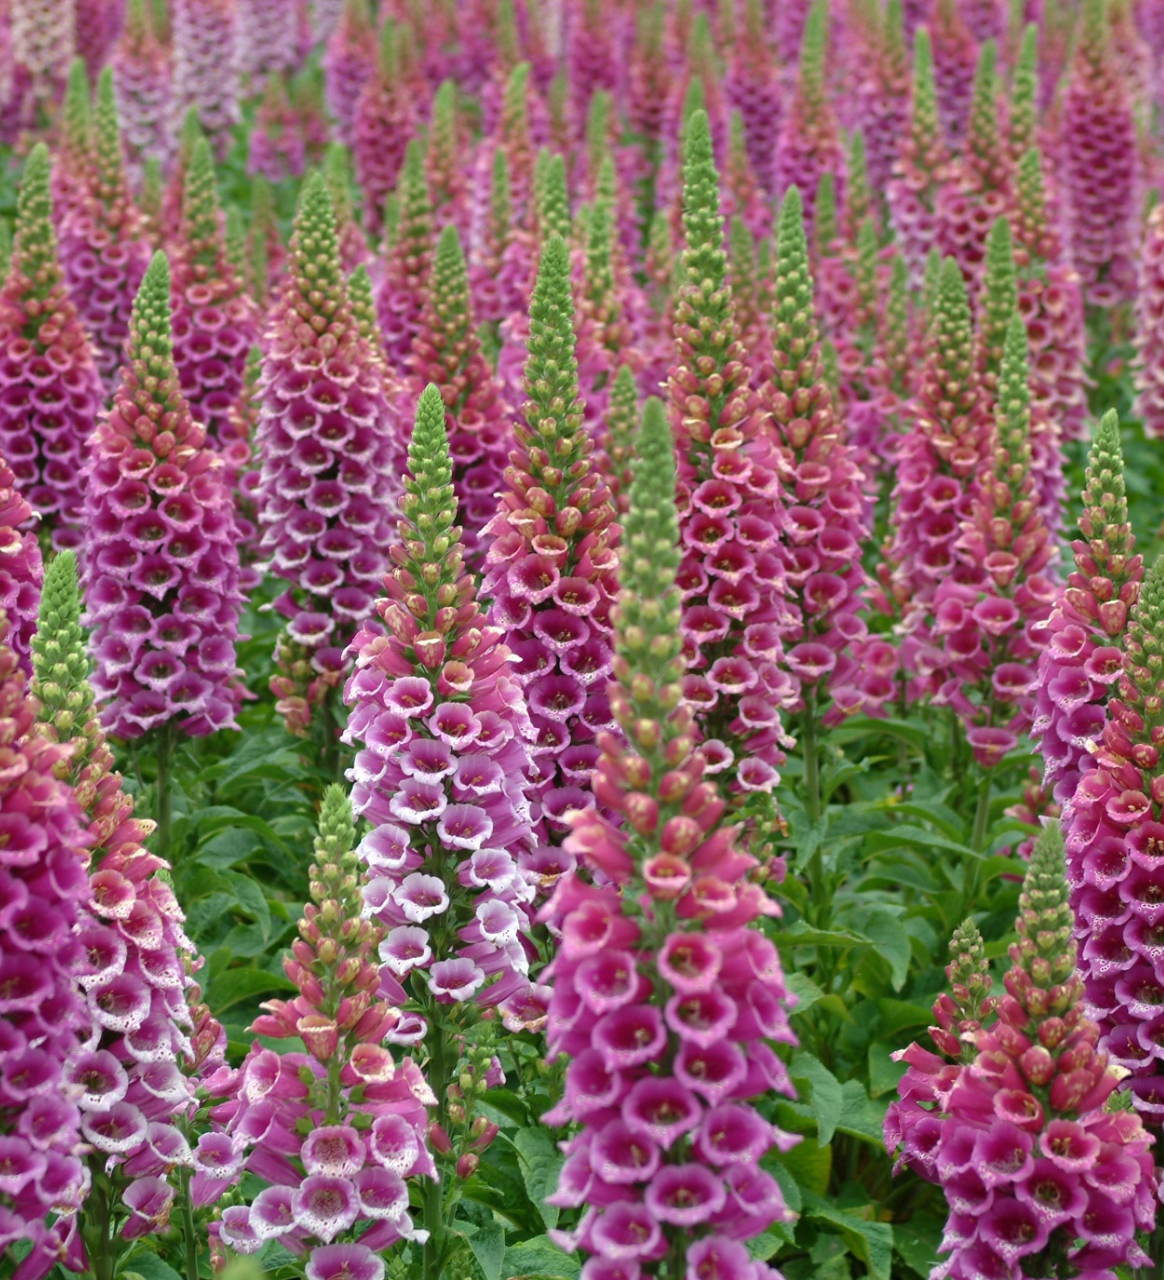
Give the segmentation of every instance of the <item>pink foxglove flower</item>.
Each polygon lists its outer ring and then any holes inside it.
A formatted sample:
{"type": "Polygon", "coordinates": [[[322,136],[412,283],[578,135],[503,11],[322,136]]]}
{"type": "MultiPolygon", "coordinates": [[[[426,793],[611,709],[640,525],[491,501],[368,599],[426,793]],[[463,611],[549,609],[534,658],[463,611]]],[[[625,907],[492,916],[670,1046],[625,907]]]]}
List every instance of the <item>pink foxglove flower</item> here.
{"type": "Polygon", "coordinates": [[[177,139],[188,111],[193,108],[219,159],[225,156],[232,130],[241,117],[240,106],[241,96],[237,44],[239,13],[237,0],[174,0],[172,8],[173,44],[173,73],[170,129],[172,138],[177,139]]]}
{"type": "Polygon", "coordinates": [[[286,269],[267,333],[260,385],[262,404],[256,435],[256,451],[263,461],[257,495],[262,552],[289,586],[276,605],[289,622],[279,645],[279,672],[272,685],[291,731],[304,732],[313,710],[344,677],[343,651],[358,627],[370,616],[377,586],[386,568],[391,506],[398,488],[397,466],[400,450],[385,394],[382,367],[358,330],[342,273],[332,204],[325,179],[317,173],[308,181],[301,198],[286,269]]]}
{"type": "Polygon", "coordinates": [[[663,405],[654,399],[647,406],[625,532],[611,701],[622,734],[602,734],[595,797],[610,816],[591,810],[577,814],[566,845],[599,883],[569,873],[542,914],[562,932],[549,972],[553,988],[547,1033],[551,1057],[569,1055],[564,1098],[544,1120],[553,1125],[575,1124],[551,1204],[583,1211],[573,1231],[551,1233],[561,1246],[590,1254],[585,1275],[634,1274],[670,1253],[684,1259],[688,1274],[771,1276],[751,1265],[744,1241],[789,1215],[778,1184],[758,1163],[774,1144],[784,1150],[798,1141],[763,1119],[750,1102],[760,1094],[793,1093],[788,1073],[768,1042],[792,1043],[783,977],[776,947],[754,924],[780,909],[748,874],[757,861],[735,843],[735,829],[721,825],[724,803],[693,743],[693,717],[682,696],[678,524],[674,501],[674,453],[663,405]]]}
{"type": "Polygon", "coordinates": [[[337,138],[346,145],[352,145],[356,104],[365,85],[374,73],[376,64],[375,29],[366,0],[345,0],[342,14],[329,39],[322,61],[325,78],[325,92],[328,107],[335,121],[337,138]]]}
{"type": "Polygon", "coordinates": [[[250,79],[252,89],[262,87],[271,75],[289,75],[297,71],[300,61],[300,28],[290,4],[285,0],[238,0],[239,14],[238,37],[239,70],[250,79]]]}
{"type": "Polygon", "coordinates": [[[934,0],[934,10],[930,22],[938,103],[944,135],[952,147],[960,148],[965,140],[978,52],[977,43],[968,30],[964,19],[960,0],[934,0]]]}
{"type": "Polygon", "coordinates": [[[37,614],[43,578],[43,562],[36,532],[36,514],[16,487],[14,474],[0,456],[0,607],[8,621],[9,629],[6,641],[27,675],[29,668],[30,643],[37,624],[37,614]]]}
{"type": "Polygon", "coordinates": [[[433,216],[426,175],[424,148],[418,139],[409,143],[398,186],[399,218],[390,243],[386,247],[376,298],[376,311],[382,343],[391,368],[397,375],[405,372],[411,346],[417,334],[431,272],[434,249],[433,216]]]}
{"type": "Polygon", "coordinates": [[[131,178],[139,180],[143,162],[149,159],[164,161],[169,153],[169,132],[171,77],[170,53],[155,29],[151,6],[144,0],[129,0],[124,24],[112,58],[115,94],[131,178]]]}
{"type": "Polygon", "coordinates": [[[381,981],[375,958],[384,931],[362,913],[359,861],[352,851],[356,827],[341,787],[332,785],[325,793],[311,874],[311,902],[306,905],[292,953],[283,966],[300,993],[290,999],[268,1001],[252,1032],[278,1040],[297,1037],[307,1050],[275,1051],[255,1042],[238,1072],[233,1096],[212,1113],[219,1127],[199,1143],[231,1164],[235,1181],[244,1168],[268,1184],[248,1201],[237,1197],[211,1229],[220,1241],[239,1254],[255,1253],[272,1239],[304,1257],[307,1277],[381,1280],[384,1268],[378,1255],[402,1239],[425,1239],[409,1214],[409,1179],[436,1174],[425,1142],[427,1111],[437,1100],[412,1059],[395,1060],[383,1042],[401,1023],[399,984],[381,981]]]}
{"type": "Polygon", "coordinates": [[[52,226],[48,150],[39,143],[26,162],[19,195],[14,253],[0,296],[0,449],[11,468],[15,482],[48,529],[56,548],[79,546],[84,500],[83,464],[87,442],[102,408],[103,390],[90,342],[65,283],[52,226]]]}
{"type": "Polygon", "coordinates": [[[50,113],[62,96],[70,64],[76,49],[76,0],[10,0],[11,53],[14,65],[12,95],[5,109],[26,127],[38,126],[40,113],[50,113]]]}
{"type": "Polygon", "coordinates": [[[1082,775],[1095,765],[1090,744],[1102,736],[1108,698],[1117,691],[1122,667],[1121,644],[1143,575],[1143,557],[1133,554],[1135,542],[1128,516],[1118,418],[1113,409],[1097,425],[1089,459],[1080,526],[1083,538],[1072,543],[1076,567],[1045,628],[1045,645],[1038,664],[1037,709],[1031,736],[1037,738],[1044,762],[1044,781],[1060,804],[1071,801],[1082,775]]]}
{"type": "Polygon", "coordinates": [[[116,737],[136,738],[164,724],[192,737],[233,726],[242,693],[235,653],[240,606],[239,557],[232,506],[221,461],[207,444],[204,426],[194,420],[181,391],[171,351],[170,277],[165,256],[156,253],[135,302],[125,363],[112,405],[94,432],[86,478],[85,595],[96,667],[93,684],[104,704],[102,722],[116,737]]]}
{"type": "Polygon", "coordinates": [[[344,692],[351,711],[344,739],[360,744],[353,772],[352,808],[372,826],[359,851],[372,877],[365,891],[368,912],[384,926],[383,973],[394,983],[406,978],[415,1011],[390,1036],[408,1044],[425,1038],[437,1005],[474,1003],[481,1008],[499,1008],[508,1029],[544,1025],[543,991],[531,982],[528,904],[535,892],[530,862],[534,838],[528,794],[532,727],[501,631],[483,615],[463,564],[443,401],[432,384],[421,395],[411,444],[398,539],[377,611],[384,627],[363,629],[352,644],[356,668],[344,692]]]}
{"type": "Polygon", "coordinates": [[[365,82],[356,101],[352,119],[352,145],[357,177],[364,196],[365,226],[373,235],[380,230],[385,201],[395,188],[404,159],[406,147],[414,132],[418,106],[403,83],[400,54],[401,29],[391,15],[384,17],[379,39],[379,49],[373,72],[365,82]]]}

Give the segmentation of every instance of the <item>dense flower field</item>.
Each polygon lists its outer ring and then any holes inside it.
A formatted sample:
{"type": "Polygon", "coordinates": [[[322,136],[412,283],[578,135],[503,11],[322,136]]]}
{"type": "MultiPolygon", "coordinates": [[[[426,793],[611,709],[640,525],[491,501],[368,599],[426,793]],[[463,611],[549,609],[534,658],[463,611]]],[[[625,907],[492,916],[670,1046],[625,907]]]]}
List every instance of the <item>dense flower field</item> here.
{"type": "Polygon", "coordinates": [[[0,0],[0,1280],[650,1280],[1130,1280],[1164,1268],[1164,557],[1164,0],[133,0],[0,0]]]}

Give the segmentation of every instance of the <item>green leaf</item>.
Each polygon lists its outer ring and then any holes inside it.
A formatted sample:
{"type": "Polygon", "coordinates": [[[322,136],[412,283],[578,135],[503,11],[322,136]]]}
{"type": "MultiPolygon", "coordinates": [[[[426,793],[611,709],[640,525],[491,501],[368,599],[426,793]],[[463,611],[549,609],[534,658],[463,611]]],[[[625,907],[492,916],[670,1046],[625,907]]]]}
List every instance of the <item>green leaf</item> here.
{"type": "Polygon", "coordinates": [[[904,928],[898,912],[885,904],[873,904],[854,911],[854,925],[876,945],[877,954],[887,962],[890,968],[892,988],[900,992],[908,975],[911,958],[909,935],[904,928]]]}
{"type": "MultiPolygon", "coordinates": [[[[796,1181],[801,1198],[811,1194],[823,1195],[827,1190],[831,1171],[832,1155],[830,1147],[822,1147],[812,1139],[806,1138],[789,1150],[780,1154],[774,1163],[788,1171],[796,1181]]],[[[790,1206],[796,1208],[790,1199],[790,1206]]]]}
{"type": "Polygon", "coordinates": [[[819,1197],[814,1196],[806,1201],[806,1216],[814,1220],[827,1223],[837,1228],[853,1254],[866,1265],[873,1280],[890,1280],[894,1239],[893,1229],[891,1224],[867,1220],[854,1213],[842,1211],[819,1197]]]}
{"type": "Polygon", "coordinates": [[[504,1229],[500,1223],[491,1222],[478,1226],[471,1224],[463,1224],[462,1229],[467,1238],[470,1247],[484,1275],[486,1280],[501,1280],[503,1263],[506,1251],[504,1229]]]}
{"type": "Polygon", "coordinates": [[[775,940],[780,948],[787,949],[800,946],[866,947],[870,945],[869,939],[848,931],[814,929],[802,923],[798,922],[776,933],[775,940]]]}
{"type": "Polygon", "coordinates": [[[559,1171],[565,1158],[556,1148],[548,1133],[541,1129],[522,1128],[513,1136],[513,1144],[517,1152],[519,1165],[529,1198],[539,1211],[547,1229],[556,1227],[559,1215],[558,1207],[546,1203],[546,1197],[556,1189],[559,1171]]]}
{"type": "Polygon", "coordinates": [[[889,1104],[876,1103],[870,1099],[863,1084],[859,1080],[849,1079],[842,1086],[842,1111],[836,1127],[840,1131],[870,1143],[880,1151],[884,1149],[883,1127],[885,1113],[889,1104]]]}
{"type": "Polygon", "coordinates": [[[903,740],[920,752],[924,752],[932,737],[932,731],[916,722],[890,718],[852,717],[829,730],[829,742],[838,744],[864,736],[876,734],[888,735],[903,740]]]}
{"type": "Polygon", "coordinates": [[[896,1041],[900,1032],[908,1028],[927,1027],[934,1021],[932,1007],[888,998],[883,998],[877,1002],[882,1018],[878,1033],[887,1040],[896,1041]]]}
{"type": "Polygon", "coordinates": [[[899,1081],[907,1069],[904,1064],[893,1061],[890,1047],[884,1043],[870,1043],[868,1051],[869,1085],[871,1097],[876,1098],[884,1094],[895,1092],[899,1081]]]}
{"type": "Polygon", "coordinates": [[[982,860],[984,855],[974,850],[966,844],[937,835],[922,828],[905,824],[893,827],[886,831],[870,833],[868,840],[871,850],[879,852],[904,845],[946,854],[955,854],[960,860],[967,857],[982,860]]]}
{"type": "Polygon", "coordinates": [[[894,1224],[894,1250],[909,1267],[921,1277],[928,1277],[937,1262],[943,1224],[937,1216],[922,1213],[912,1215],[908,1221],[894,1224]]]}
{"type": "MultiPolygon", "coordinates": [[[[833,1134],[842,1109],[843,1097],[841,1085],[831,1071],[814,1056],[807,1054],[798,1054],[793,1060],[790,1070],[794,1082],[804,1082],[810,1086],[810,1105],[817,1124],[817,1141],[822,1146],[827,1145],[833,1134]]],[[[803,1100],[803,1090],[797,1089],[803,1100]]]]}
{"type": "Polygon", "coordinates": [[[582,1264],[574,1257],[566,1254],[545,1236],[537,1236],[506,1249],[502,1270],[503,1280],[578,1280],[582,1264]]]}
{"type": "Polygon", "coordinates": [[[804,1013],[816,1003],[823,998],[825,994],[820,987],[804,974],[796,971],[785,973],[785,984],[788,992],[796,997],[796,1002],[792,1010],[797,1014],[804,1013]]]}
{"type": "Polygon", "coordinates": [[[298,987],[283,975],[277,975],[254,968],[239,967],[226,970],[211,980],[206,1000],[218,1015],[233,1006],[261,994],[284,992],[295,992],[298,987]]]}
{"type": "Polygon", "coordinates": [[[123,1263],[123,1269],[119,1274],[127,1280],[130,1273],[135,1273],[145,1280],[182,1280],[181,1275],[146,1246],[135,1250],[123,1263]]]}

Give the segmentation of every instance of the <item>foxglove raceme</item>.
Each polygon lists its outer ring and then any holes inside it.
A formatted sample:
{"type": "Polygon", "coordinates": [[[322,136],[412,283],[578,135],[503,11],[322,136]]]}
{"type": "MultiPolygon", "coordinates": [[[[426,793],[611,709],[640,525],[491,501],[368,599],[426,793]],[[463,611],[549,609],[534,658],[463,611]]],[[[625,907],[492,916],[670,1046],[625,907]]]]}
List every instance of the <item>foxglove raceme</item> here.
{"type": "Polygon", "coordinates": [[[193,1078],[195,1025],[185,999],[189,972],[199,963],[182,927],[184,918],[165,873],[169,866],[141,845],[155,824],[136,818],[100,725],[91,687],[73,552],[63,552],[48,567],[34,648],[32,692],[37,700],[41,735],[72,750],[64,776],[81,806],[93,848],[89,865],[90,906],[97,922],[81,934],[94,970],[80,980],[94,1023],[94,1036],[68,1066],[67,1080],[79,1098],[83,1132],[92,1150],[87,1161],[96,1194],[81,1210],[81,1232],[93,1266],[114,1264],[127,1241],[167,1227],[176,1189],[176,1170],[199,1167],[181,1126],[196,1107],[193,1078]],[[128,1218],[118,1240],[110,1239],[111,1207],[128,1218]]]}
{"type": "Polygon", "coordinates": [[[867,146],[869,175],[874,188],[882,192],[892,175],[900,144],[907,134],[910,91],[910,61],[900,0],[891,0],[886,4],[882,28],[873,34],[871,57],[863,58],[858,67],[859,78],[856,90],[859,123],[867,146]]]}
{"type": "Polygon", "coordinates": [[[8,621],[7,645],[15,654],[25,674],[29,673],[30,640],[35,630],[43,575],[43,563],[36,532],[36,514],[16,486],[14,473],[0,456],[0,608],[8,621]]]}
{"type": "Polygon", "coordinates": [[[114,735],[133,739],[165,724],[190,737],[233,726],[242,693],[235,653],[240,606],[239,557],[231,500],[221,461],[207,444],[204,426],[194,420],[181,393],[171,347],[170,277],[165,256],[156,253],[135,302],[125,363],[112,405],[93,435],[86,477],[85,540],[85,591],[96,669],[92,685],[103,700],[102,723],[114,735]]]}
{"type": "Polygon", "coordinates": [[[173,39],[173,73],[170,128],[172,139],[177,139],[188,111],[193,108],[219,159],[225,156],[232,129],[239,122],[241,97],[237,51],[238,0],[173,0],[172,13],[173,39]]]}
{"type": "Polygon", "coordinates": [[[287,266],[267,334],[260,386],[262,405],[256,435],[256,450],[263,462],[257,496],[262,550],[275,573],[290,584],[276,606],[289,621],[279,648],[280,671],[271,684],[292,732],[303,732],[316,705],[341,681],[345,668],[343,651],[357,628],[369,618],[377,586],[386,567],[391,507],[398,489],[399,447],[385,394],[382,367],[358,331],[342,273],[332,204],[325,179],[318,173],[309,180],[300,201],[287,266]]]}
{"type": "Polygon", "coordinates": [[[1066,198],[1067,238],[1073,263],[1080,275],[1087,305],[1107,308],[1132,298],[1135,290],[1140,210],[1136,129],[1131,102],[1112,42],[1107,0],[1084,0],[1073,60],[1064,91],[1062,126],[1063,179],[1066,198]]]}
{"type": "Polygon", "coordinates": [[[1130,610],[1135,603],[1143,575],[1142,557],[1133,554],[1135,542],[1128,516],[1118,418],[1112,409],[1098,423],[1088,463],[1080,528],[1083,538],[1072,543],[1075,567],[1045,629],[1045,647],[1039,658],[1033,731],[1044,759],[1044,782],[1059,803],[1070,802],[1082,775],[1095,765],[1089,744],[1100,739],[1106,719],[1105,707],[1122,670],[1121,648],[1130,610]]]}
{"type": "Polygon", "coordinates": [[[392,240],[386,247],[376,298],[376,311],[385,352],[393,370],[400,375],[405,371],[410,348],[417,331],[432,267],[434,246],[433,219],[425,168],[425,153],[421,143],[414,139],[408,146],[397,192],[400,201],[399,218],[392,240]]]}
{"type": "Polygon", "coordinates": [[[365,85],[375,72],[375,28],[366,0],[345,0],[342,14],[328,41],[322,61],[325,78],[325,92],[328,107],[336,123],[336,137],[349,147],[353,140],[352,132],[357,102],[365,85]]]}
{"type": "Polygon", "coordinates": [[[385,201],[396,186],[408,142],[413,135],[418,108],[402,79],[400,62],[399,31],[393,18],[387,15],[381,28],[379,49],[374,68],[359,94],[352,117],[352,145],[357,177],[364,196],[366,229],[373,235],[380,230],[385,201]]]}
{"type": "MultiPolygon", "coordinates": [[[[79,545],[84,501],[83,464],[88,440],[102,407],[103,390],[90,342],[65,283],[52,226],[48,150],[39,143],[26,162],[18,200],[16,235],[9,272],[0,293],[0,452],[11,466],[17,487],[39,515],[57,548],[79,545]]],[[[10,623],[21,632],[14,616],[10,623]]]]}
{"type": "Polygon", "coordinates": [[[50,114],[63,92],[70,63],[74,56],[76,36],[75,0],[11,0],[9,18],[11,26],[11,53],[14,66],[12,93],[5,110],[26,127],[39,125],[38,113],[50,114]]]}
{"type": "Polygon", "coordinates": [[[463,565],[443,400],[432,384],[421,395],[411,444],[399,532],[377,610],[385,630],[362,629],[352,645],[356,669],[344,692],[351,711],[344,739],[360,746],[353,771],[352,807],[372,828],[358,850],[372,876],[365,892],[367,911],[385,927],[381,958],[386,982],[408,981],[413,1010],[387,1037],[403,1044],[420,1042],[442,1018],[436,1006],[473,1002],[478,1008],[497,1008],[508,1030],[544,1026],[544,989],[531,984],[528,904],[535,892],[530,858],[534,837],[528,793],[532,728],[501,630],[489,623],[475,600],[475,588],[463,565]]]}
{"type": "Polygon", "coordinates": [[[1148,433],[1156,437],[1164,436],[1164,207],[1158,206],[1150,214],[1142,245],[1139,268],[1139,286],[1136,299],[1136,367],[1137,411],[1148,433]]]}
{"type": "Polygon", "coordinates": [[[684,249],[673,325],[674,357],[668,380],[669,408],[675,437],[679,480],[677,495],[682,556],[677,583],[683,603],[681,634],[689,670],[682,687],[705,739],[706,766],[715,773],[727,769],[732,792],[772,791],[788,740],[779,715],[795,698],[795,689],[779,666],[784,656],[780,636],[788,621],[783,606],[784,580],[778,543],[783,520],[773,443],[764,427],[727,277],[718,182],[707,115],[698,110],[689,122],[684,159],[684,249]]]}
{"type": "Polygon", "coordinates": [[[221,1143],[236,1180],[243,1168],[268,1183],[263,1190],[224,1209],[211,1231],[237,1253],[254,1254],[273,1238],[304,1258],[306,1276],[380,1280],[385,1270],[378,1254],[402,1239],[425,1239],[409,1215],[409,1178],[436,1176],[425,1142],[427,1111],[437,1100],[412,1059],[396,1062],[383,1042],[401,1022],[399,984],[382,979],[374,959],[384,931],[362,914],[361,867],[352,849],[356,834],[349,804],[339,785],[325,792],[311,873],[311,894],[284,970],[300,992],[290,999],[266,1002],[251,1030],[275,1040],[298,1038],[307,1050],[276,1051],[255,1042],[240,1067],[234,1096],[212,1113],[222,1128],[202,1141],[221,1143]]]}
{"type": "Polygon", "coordinates": [[[944,135],[953,147],[960,148],[964,142],[978,51],[975,40],[970,34],[963,19],[961,0],[936,0],[930,26],[932,38],[938,103],[944,135]]]}
{"type": "Polygon", "coordinates": [[[562,830],[567,811],[592,803],[588,781],[598,754],[593,735],[611,725],[605,686],[612,664],[610,611],[616,594],[617,530],[610,494],[591,461],[591,443],[583,425],[575,355],[569,255],[564,240],[553,235],[544,251],[531,305],[522,425],[517,427],[497,514],[486,530],[488,548],[482,593],[492,601],[491,617],[505,629],[508,643],[519,659],[515,674],[521,683],[536,734],[534,795],[550,827],[562,830]]]}
{"type": "Polygon", "coordinates": [[[869,534],[863,479],[823,374],[800,192],[793,186],[783,200],[777,234],[775,295],[772,316],[773,363],[762,379],[762,392],[777,444],[777,466],[784,493],[785,517],[781,537],[785,600],[791,615],[787,633],[785,663],[799,682],[802,695],[829,692],[837,713],[848,714],[883,696],[879,676],[870,682],[852,657],[851,646],[864,640],[867,630],[861,614],[868,583],[860,559],[860,546],[869,534]]]}
{"type": "Polygon", "coordinates": [[[288,96],[286,84],[282,76],[275,74],[268,78],[249,139],[248,172],[253,175],[261,174],[274,184],[303,175],[307,158],[305,122],[294,108],[288,96]]]}
{"type": "Polygon", "coordinates": [[[1016,312],[1008,325],[995,395],[992,451],[985,474],[970,494],[968,508],[955,549],[963,570],[940,581],[933,598],[933,633],[948,657],[947,675],[938,692],[939,701],[953,706],[966,724],[968,740],[980,765],[990,767],[1018,744],[1019,737],[1031,724],[1037,659],[1045,641],[1044,627],[1058,592],[1051,575],[1056,554],[1041,513],[1031,457],[1029,397],[1025,328],[1016,312]]]}
{"type": "Polygon", "coordinates": [[[1065,1277],[1083,1274],[1113,1280],[1117,1268],[1146,1266],[1148,1260],[1135,1235],[1154,1226],[1158,1207],[1150,1135],[1136,1114],[1105,1105],[1119,1085],[1118,1058],[1099,1048],[1100,1028],[1086,1015],[1059,831],[1052,827],[1040,837],[1025,879],[1004,996],[997,998],[997,1019],[984,1030],[963,1003],[958,987],[944,1010],[955,1017],[932,1034],[946,1055],[961,1049],[955,1026],[974,1054],[958,1066],[914,1044],[901,1055],[911,1066],[901,1086],[903,1102],[890,1115],[885,1135],[892,1146],[905,1139],[903,1156],[924,1176],[941,1185],[950,1207],[941,1249],[948,1256],[938,1270],[956,1280],[986,1275],[1012,1280],[1034,1275],[1065,1277]]]}
{"type": "Polygon", "coordinates": [[[90,165],[83,188],[65,213],[60,226],[60,257],[73,299],[91,337],[107,397],[113,393],[125,347],[134,298],[151,258],[143,216],[135,205],[129,185],[114,98],[112,70],[107,68],[98,82],[90,165]]]}
{"type": "Polygon", "coordinates": [[[778,71],[770,45],[770,39],[762,0],[746,0],[742,38],[736,40],[731,51],[731,61],[724,88],[732,106],[741,113],[744,122],[747,152],[755,176],[765,192],[771,194],[775,186],[774,162],[783,104],[778,71]]]}
{"type": "Polygon", "coordinates": [[[483,353],[473,313],[464,258],[456,228],[448,225],[441,234],[433,262],[431,280],[408,360],[416,383],[437,385],[446,407],[453,478],[460,510],[463,548],[468,569],[480,571],[486,548],[482,532],[496,513],[496,496],[501,488],[512,437],[510,414],[502,400],[496,377],[483,353]]]}
{"type": "Polygon", "coordinates": [[[129,0],[125,23],[113,54],[112,63],[118,115],[121,122],[130,176],[139,179],[143,162],[148,159],[165,160],[169,152],[169,135],[171,76],[170,53],[155,30],[151,7],[145,0],[129,0]]]}
{"type": "Polygon", "coordinates": [[[300,63],[299,25],[285,0],[238,0],[239,13],[238,32],[238,52],[239,70],[250,79],[252,88],[261,87],[271,75],[289,75],[296,71],[300,63]]]}
{"type": "Polygon", "coordinates": [[[0,878],[5,904],[0,927],[0,982],[4,995],[0,1016],[0,1144],[5,1175],[0,1193],[0,1254],[10,1259],[20,1243],[32,1248],[15,1272],[19,1280],[40,1280],[61,1260],[73,1272],[87,1269],[75,1214],[89,1192],[88,1171],[78,1152],[82,1142],[81,1116],[66,1073],[93,1032],[93,1016],[78,981],[97,977],[104,957],[87,952],[87,938],[103,932],[85,909],[91,888],[85,870],[88,840],[77,799],[58,773],[68,771],[69,750],[35,734],[36,703],[25,694],[26,678],[0,633],[0,715],[6,727],[0,750],[0,818],[9,836],[0,849],[0,878]]]}
{"type": "Polygon", "coordinates": [[[259,338],[259,313],[227,256],[210,147],[205,138],[196,142],[186,174],[183,219],[174,252],[171,286],[174,356],[182,392],[192,413],[205,428],[213,447],[224,448],[229,437],[228,420],[231,408],[242,392],[248,354],[259,338]]]}
{"type": "Polygon", "coordinates": [[[774,1144],[784,1151],[798,1140],[762,1119],[749,1100],[772,1091],[792,1095],[789,1075],[768,1042],[794,1042],[785,1011],[788,1000],[776,947],[755,924],[780,910],[754,876],[756,859],[736,845],[737,829],[721,825],[724,804],[694,743],[693,715],[682,697],[678,524],[674,500],[674,451],[662,403],[651,399],[646,409],[622,552],[622,586],[616,617],[616,665],[609,697],[622,734],[604,733],[594,787],[601,811],[577,813],[566,846],[601,884],[572,873],[562,879],[542,916],[560,930],[561,941],[549,970],[553,985],[547,1036],[551,1058],[569,1054],[564,1097],[544,1122],[580,1126],[563,1145],[566,1157],[550,1204],[583,1210],[575,1229],[551,1233],[561,1246],[591,1254],[582,1274],[591,1277],[648,1273],[668,1254],[681,1258],[686,1274],[769,1278],[778,1273],[750,1261],[744,1241],[789,1216],[779,1186],[758,1162],[774,1144]]]}

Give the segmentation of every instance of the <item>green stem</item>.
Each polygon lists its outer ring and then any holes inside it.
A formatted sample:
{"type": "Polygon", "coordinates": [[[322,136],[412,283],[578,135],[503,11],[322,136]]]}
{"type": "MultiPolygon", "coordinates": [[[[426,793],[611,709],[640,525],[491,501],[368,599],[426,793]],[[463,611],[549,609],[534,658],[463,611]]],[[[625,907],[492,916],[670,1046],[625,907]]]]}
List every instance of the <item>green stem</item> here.
{"type": "MultiPolygon", "coordinates": [[[[424,1226],[430,1233],[423,1247],[423,1280],[441,1280],[446,1246],[444,1183],[429,1178],[424,1185],[424,1226]]],[[[429,1071],[429,1083],[437,1097],[436,1121],[448,1135],[448,1093],[449,1085],[444,1028],[441,1022],[439,1008],[433,1002],[426,1011],[429,1026],[428,1039],[430,1052],[429,1071]]],[[[452,1170],[447,1170],[444,1178],[452,1177],[452,1170]]]]}
{"type": "Polygon", "coordinates": [[[339,689],[328,689],[320,706],[320,719],[322,736],[321,765],[327,774],[343,783],[342,762],[337,730],[338,725],[334,699],[341,695],[339,689]]]}
{"type": "Polygon", "coordinates": [[[180,1187],[179,1191],[182,1201],[182,1222],[184,1241],[186,1280],[200,1280],[198,1248],[198,1238],[195,1228],[193,1205],[190,1193],[191,1169],[182,1169],[180,1176],[180,1187]]]}
{"type": "Polygon", "coordinates": [[[802,722],[802,744],[804,768],[805,806],[810,822],[815,826],[820,820],[821,810],[816,713],[816,692],[814,686],[808,685],[803,689],[804,707],[802,722]]]}
{"type": "Polygon", "coordinates": [[[989,820],[989,810],[992,786],[992,777],[989,772],[985,772],[980,785],[972,837],[972,848],[977,852],[984,852],[986,842],[989,820]]]}
{"type": "Polygon", "coordinates": [[[172,768],[175,740],[174,727],[168,723],[160,730],[157,748],[157,799],[156,803],[157,825],[157,853],[169,862],[171,836],[172,798],[172,768]]]}

